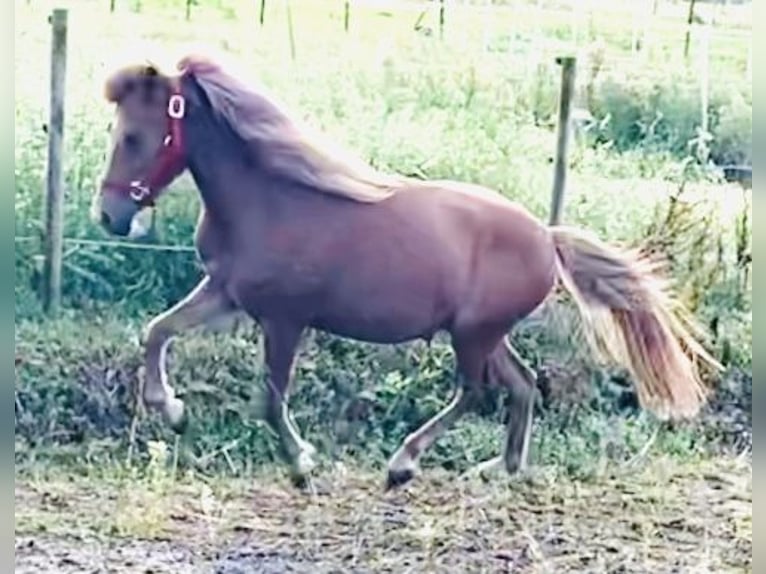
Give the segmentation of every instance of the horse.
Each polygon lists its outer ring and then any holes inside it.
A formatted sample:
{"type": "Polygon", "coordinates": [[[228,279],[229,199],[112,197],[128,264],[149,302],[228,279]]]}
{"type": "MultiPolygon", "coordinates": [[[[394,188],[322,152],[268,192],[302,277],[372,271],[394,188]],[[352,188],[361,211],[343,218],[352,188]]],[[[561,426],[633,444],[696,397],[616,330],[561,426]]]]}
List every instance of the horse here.
{"type": "Polygon", "coordinates": [[[194,242],[205,276],[182,300],[147,323],[142,334],[145,375],[141,397],[149,411],[159,411],[173,430],[182,434],[188,422],[183,403],[167,380],[165,357],[170,342],[178,335],[237,315],[251,317],[262,330],[268,383],[262,417],[277,434],[282,457],[295,481],[308,480],[315,465],[316,451],[291,420],[288,405],[297,349],[305,330],[312,329],[359,341],[389,345],[447,335],[455,355],[454,392],[449,404],[406,437],[387,463],[386,489],[398,487],[416,477],[420,455],[462,416],[489,384],[508,393],[509,415],[501,454],[479,465],[516,473],[527,468],[537,375],[510,343],[512,328],[538,308],[559,285],[572,297],[582,316],[591,350],[630,371],[641,406],[664,419],[694,418],[711,394],[701,368],[722,368],[702,342],[703,331],[676,298],[657,261],[639,251],[608,245],[583,228],[545,225],[522,206],[494,190],[464,182],[407,178],[372,167],[300,121],[258,82],[246,80],[213,58],[193,53],[181,59],[172,74],[147,61],[113,69],[105,82],[104,97],[116,110],[103,177],[93,195],[91,217],[111,235],[135,238],[147,233],[139,215],[155,207],[163,191],[183,172],[189,171],[202,199],[194,242]]]}

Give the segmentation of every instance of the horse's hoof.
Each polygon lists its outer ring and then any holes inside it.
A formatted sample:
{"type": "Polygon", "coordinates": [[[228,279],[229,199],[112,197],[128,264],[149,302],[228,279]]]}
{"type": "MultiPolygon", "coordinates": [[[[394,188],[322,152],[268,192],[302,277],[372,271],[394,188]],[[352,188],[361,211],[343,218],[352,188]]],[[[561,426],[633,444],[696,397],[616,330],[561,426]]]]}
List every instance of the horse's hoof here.
{"type": "Polygon", "coordinates": [[[313,457],[316,451],[313,446],[300,452],[295,461],[295,474],[305,476],[309,476],[316,467],[316,463],[313,457]]]}
{"type": "Polygon", "coordinates": [[[317,465],[314,456],[317,452],[315,447],[309,443],[304,442],[302,448],[297,456],[292,461],[290,471],[290,475],[291,481],[296,488],[310,492],[314,492],[314,486],[312,480],[312,473],[317,465]]]}
{"type": "Polygon", "coordinates": [[[521,455],[511,454],[505,457],[505,469],[509,476],[513,476],[524,473],[527,469],[527,462],[521,455]]]}
{"type": "Polygon", "coordinates": [[[188,416],[186,415],[184,403],[181,399],[173,397],[166,402],[164,413],[167,421],[172,430],[179,435],[184,434],[188,427],[188,416]]]}
{"type": "Polygon", "coordinates": [[[415,476],[415,470],[409,468],[395,470],[389,469],[387,475],[385,487],[385,493],[391,490],[402,486],[413,479],[415,476]]]}
{"type": "Polygon", "coordinates": [[[294,487],[298,490],[305,494],[311,494],[314,490],[312,477],[309,475],[301,475],[291,474],[291,481],[294,487]]]}
{"type": "Polygon", "coordinates": [[[468,478],[478,478],[485,481],[489,481],[492,476],[502,469],[504,461],[501,456],[495,457],[477,464],[468,470],[464,475],[468,478]]]}
{"type": "Polygon", "coordinates": [[[316,489],[313,478],[311,474],[302,474],[294,471],[290,473],[290,481],[295,488],[305,494],[316,494],[316,489]]]}

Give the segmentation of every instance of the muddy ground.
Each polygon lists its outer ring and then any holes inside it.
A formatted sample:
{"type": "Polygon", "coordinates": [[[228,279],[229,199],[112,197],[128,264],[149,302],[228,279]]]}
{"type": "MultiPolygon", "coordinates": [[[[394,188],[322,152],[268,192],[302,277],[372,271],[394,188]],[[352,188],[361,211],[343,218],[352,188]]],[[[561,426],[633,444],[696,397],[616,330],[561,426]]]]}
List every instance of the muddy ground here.
{"type": "Polygon", "coordinates": [[[682,463],[668,459],[637,462],[583,482],[562,478],[542,468],[518,480],[494,476],[490,481],[427,471],[406,489],[383,494],[380,476],[338,471],[318,477],[315,494],[297,494],[284,479],[264,477],[249,482],[157,477],[152,479],[18,478],[16,484],[16,573],[198,573],[252,574],[257,573],[404,572],[655,572],[751,572],[752,477],[750,460],[739,457],[682,463]]]}

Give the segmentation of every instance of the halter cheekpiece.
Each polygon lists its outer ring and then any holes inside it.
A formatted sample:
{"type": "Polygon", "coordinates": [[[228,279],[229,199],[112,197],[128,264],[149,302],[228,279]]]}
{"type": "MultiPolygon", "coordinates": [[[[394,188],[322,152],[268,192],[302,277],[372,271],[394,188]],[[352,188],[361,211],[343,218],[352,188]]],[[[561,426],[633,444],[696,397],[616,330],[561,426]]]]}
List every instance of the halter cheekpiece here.
{"type": "Polygon", "coordinates": [[[148,206],[153,206],[159,190],[170,184],[175,177],[185,168],[185,160],[183,150],[182,127],[182,120],[185,115],[185,98],[180,92],[180,86],[174,86],[167,105],[167,116],[168,122],[167,133],[164,139],[163,144],[148,177],[144,179],[134,180],[128,183],[106,181],[102,183],[104,188],[127,193],[134,202],[143,207],[148,206]]]}

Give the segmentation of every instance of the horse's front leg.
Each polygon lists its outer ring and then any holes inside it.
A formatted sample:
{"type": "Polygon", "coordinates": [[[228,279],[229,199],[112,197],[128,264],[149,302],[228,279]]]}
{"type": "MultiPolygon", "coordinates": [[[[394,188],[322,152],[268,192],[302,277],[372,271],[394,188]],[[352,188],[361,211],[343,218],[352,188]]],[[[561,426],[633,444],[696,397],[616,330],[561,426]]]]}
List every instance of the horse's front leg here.
{"type": "Polygon", "coordinates": [[[303,331],[303,327],[287,321],[261,319],[260,322],[264,333],[265,359],[268,371],[266,413],[266,421],[278,435],[283,455],[291,466],[292,476],[296,483],[301,484],[307,480],[315,465],[313,457],[316,451],[314,447],[303,439],[290,419],[288,408],[288,398],[297,348],[303,331]]]}
{"type": "Polygon", "coordinates": [[[209,276],[206,276],[185,298],[169,309],[152,319],[147,325],[143,336],[146,374],[143,389],[143,399],[146,406],[162,413],[166,420],[176,432],[181,433],[187,427],[183,401],[175,396],[175,392],[167,381],[166,364],[166,355],[168,346],[172,338],[182,332],[210,324],[235,313],[236,309],[220,288],[213,284],[209,276]]]}

